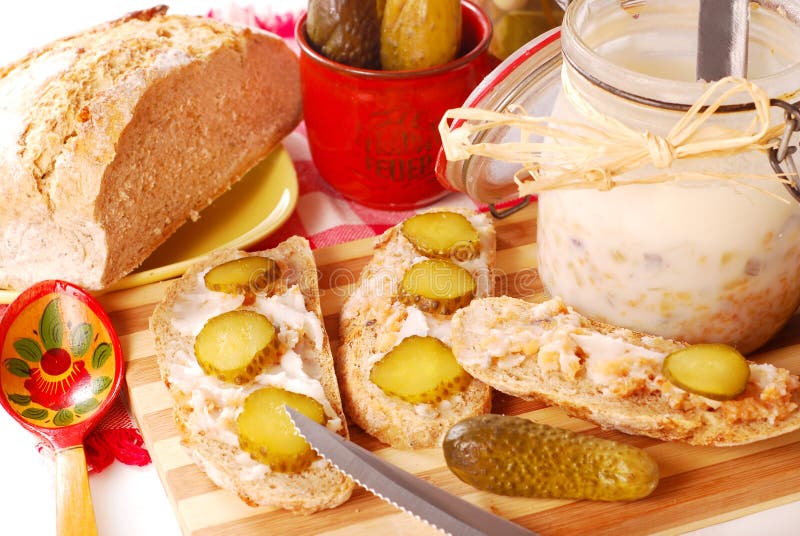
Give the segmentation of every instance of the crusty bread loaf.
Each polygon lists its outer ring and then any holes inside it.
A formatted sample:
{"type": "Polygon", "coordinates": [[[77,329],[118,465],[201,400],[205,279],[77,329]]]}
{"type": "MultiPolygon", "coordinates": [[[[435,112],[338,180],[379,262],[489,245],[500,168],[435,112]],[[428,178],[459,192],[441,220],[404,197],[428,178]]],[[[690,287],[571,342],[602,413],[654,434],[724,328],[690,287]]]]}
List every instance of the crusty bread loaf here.
{"type": "Polygon", "coordinates": [[[800,379],[786,370],[767,364],[750,362],[750,378],[746,391],[735,399],[721,402],[690,393],[670,383],[661,372],[663,357],[687,344],[680,342],[646,335],[591,321],[579,315],[557,298],[538,304],[507,297],[474,300],[454,315],[452,336],[453,350],[459,362],[471,374],[500,391],[522,398],[537,398],[565,409],[572,415],[592,421],[604,427],[665,440],[683,441],[691,444],[723,446],[748,443],[800,429],[800,379]]]}
{"type": "Polygon", "coordinates": [[[127,16],[41,48],[0,71],[0,244],[0,287],[21,288],[44,278],[65,279],[91,289],[102,288],[135,268],[178,227],[209,204],[262,159],[294,128],[301,118],[298,59],[280,38],[266,33],[237,28],[202,17],[170,16],[160,7],[127,16]]]}
{"type": "MultiPolygon", "coordinates": [[[[218,486],[236,492],[247,504],[278,507],[304,513],[335,507],[349,498],[354,483],[321,458],[301,473],[272,472],[241,449],[235,437],[235,422],[246,394],[265,385],[274,385],[295,391],[299,383],[297,371],[287,371],[283,365],[271,368],[245,386],[229,384],[202,373],[194,354],[194,332],[211,316],[236,308],[236,304],[223,306],[209,305],[214,299],[205,288],[202,277],[211,267],[248,254],[233,250],[221,250],[189,269],[183,277],[172,284],[155,310],[150,321],[162,377],[173,398],[175,419],[182,436],[182,442],[197,463],[218,486]],[[194,323],[192,328],[187,327],[190,321],[194,323]]],[[[337,420],[339,434],[349,437],[336,379],[329,341],[323,327],[315,265],[307,240],[294,236],[273,249],[249,254],[271,257],[280,264],[284,284],[278,294],[285,294],[299,288],[305,306],[319,321],[320,346],[316,348],[305,320],[299,322],[304,326],[292,350],[301,356],[303,370],[314,382],[311,388],[319,390],[327,401],[328,425],[337,420]]],[[[283,344],[292,337],[290,331],[274,321],[283,344]]],[[[246,308],[259,307],[257,303],[246,308]]]]}
{"type": "MultiPolygon", "coordinates": [[[[376,357],[388,351],[403,339],[399,336],[409,308],[396,302],[398,287],[405,271],[423,257],[402,234],[400,224],[387,230],[376,242],[374,256],[361,273],[357,286],[342,306],[340,318],[340,339],[342,343],[335,357],[336,367],[346,413],[357,425],[378,439],[395,447],[407,449],[439,446],[448,429],[461,419],[490,411],[491,389],[474,378],[467,389],[440,404],[413,404],[386,394],[368,378],[376,357]]],[[[459,210],[475,222],[479,222],[483,268],[469,268],[478,283],[478,296],[491,295],[494,285],[495,235],[493,227],[486,216],[459,210]]],[[[449,317],[440,316],[438,321],[449,323],[449,317]]],[[[417,333],[404,329],[406,336],[417,333]]]]}

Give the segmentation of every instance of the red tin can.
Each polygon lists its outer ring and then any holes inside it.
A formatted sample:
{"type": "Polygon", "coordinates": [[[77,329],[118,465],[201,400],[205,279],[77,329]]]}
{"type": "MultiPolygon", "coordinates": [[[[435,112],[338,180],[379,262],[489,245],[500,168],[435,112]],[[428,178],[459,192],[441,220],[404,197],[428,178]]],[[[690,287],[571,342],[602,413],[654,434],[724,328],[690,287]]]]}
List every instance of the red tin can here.
{"type": "Polygon", "coordinates": [[[369,207],[397,210],[415,208],[434,202],[446,193],[436,179],[434,166],[437,153],[441,145],[437,127],[445,110],[460,106],[493,66],[488,50],[492,32],[491,22],[481,8],[465,0],[462,4],[462,33],[461,54],[451,62],[431,68],[403,71],[382,71],[351,67],[328,59],[314,50],[307,39],[304,14],[296,25],[296,38],[300,48],[300,65],[304,113],[312,159],[321,176],[346,197],[369,207]]]}

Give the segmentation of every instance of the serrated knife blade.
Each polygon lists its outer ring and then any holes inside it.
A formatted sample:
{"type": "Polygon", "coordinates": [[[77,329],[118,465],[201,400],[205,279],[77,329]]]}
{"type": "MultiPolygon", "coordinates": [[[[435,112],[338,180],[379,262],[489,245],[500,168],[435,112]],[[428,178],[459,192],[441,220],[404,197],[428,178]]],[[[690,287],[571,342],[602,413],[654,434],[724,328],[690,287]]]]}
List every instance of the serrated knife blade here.
{"type": "Polygon", "coordinates": [[[310,444],[314,450],[363,487],[382,499],[444,532],[453,536],[479,536],[494,535],[515,536],[536,536],[536,533],[478,507],[382,460],[367,450],[352,442],[346,440],[292,408],[285,406],[295,426],[310,444]]]}

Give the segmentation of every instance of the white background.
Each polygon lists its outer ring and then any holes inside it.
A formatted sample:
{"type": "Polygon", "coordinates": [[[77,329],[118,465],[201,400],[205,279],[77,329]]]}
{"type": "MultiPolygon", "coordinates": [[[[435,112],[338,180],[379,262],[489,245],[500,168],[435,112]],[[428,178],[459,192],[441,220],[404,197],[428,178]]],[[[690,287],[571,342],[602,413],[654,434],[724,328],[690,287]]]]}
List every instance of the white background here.
{"type": "MultiPolygon", "coordinates": [[[[0,411],[0,534],[41,535],[55,534],[54,511],[54,470],[52,461],[36,453],[36,440],[4,413],[0,411]]],[[[100,474],[89,478],[100,535],[125,536],[147,535],[174,536],[180,533],[173,511],[152,465],[144,468],[127,467],[117,462],[100,474]]],[[[102,1],[77,0],[73,1],[5,0],[0,7],[0,66],[23,55],[30,49],[95,24],[115,18],[131,10],[151,7],[159,1],[112,0],[102,1]]],[[[731,522],[700,530],[693,534],[705,536],[768,534],[774,536],[796,534],[800,531],[800,503],[794,503],[731,522]]],[[[202,0],[161,0],[175,13],[204,14],[211,8],[228,8],[228,1],[202,0]]],[[[279,9],[304,7],[306,0],[263,0],[254,4],[258,13],[268,5],[279,9]]],[[[738,482],[733,474],[729,485],[747,487],[747,482],[738,482]]],[[[246,0],[239,5],[248,5],[246,0]]]]}

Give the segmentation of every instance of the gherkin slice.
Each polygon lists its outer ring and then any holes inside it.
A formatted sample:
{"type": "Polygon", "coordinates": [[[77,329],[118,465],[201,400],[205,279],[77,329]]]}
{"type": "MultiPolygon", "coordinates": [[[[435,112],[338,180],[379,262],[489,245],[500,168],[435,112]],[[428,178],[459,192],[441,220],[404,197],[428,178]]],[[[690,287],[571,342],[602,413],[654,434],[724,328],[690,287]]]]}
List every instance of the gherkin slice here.
{"type": "Polygon", "coordinates": [[[214,267],[205,274],[204,279],[205,286],[210,290],[234,294],[270,294],[280,280],[281,270],[277,263],[272,259],[260,256],[247,256],[227,262],[214,267]]]}
{"type": "Polygon", "coordinates": [[[477,286],[475,280],[469,272],[450,261],[439,259],[429,259],[415,264],[407,270],[401,282],[398,294],[398,300],[407,305],[415,305],[423,311],[437,314],[450,315],[460,308],[468,304],[474,298],[477,286]]]}
{"type": "Polygon", "coordinates": [[[563,499],[586,499],[608,501],[640,499],[650,494],[657,486],[659,479],[658,465],[644,450],[625,444],[533,422],[524,418],[488,414],[464,419],[450,428],[443,442],[444,457],[449,469],[461,480],[479,489],[502,495],[563,499]]]}
{"type": "Polygon", "coordinates": [[[325,424],[325,417],[322,405],[310,397],[275,387],[266,387],[249,394],[244,403],[244,409],[237,419],[239,446],[255,460],[269,466],[273,471],[285,473],[299,472],[305,469],[318,457],[307,442],[296,430],[283,405],[289,406],[320,424],[325,424]]]}
{"type": "Polygon", "coordinates": [[[745,391],[750,373],[749,365],[743,355],[734,348],[723,344],[695,344],[670,354],[663,360],[662,371],[666,379],[683,390],[712,399],[722,401],[732,399],[745,391]]]}
{"type": "Polygon", "coordinates": [[[456,212],[441,211],[419,214],[408,219],[401,225],[401,232],[414,246],[422,254],[430,257],[451,258],[458,260],[467,260],[477,257],[480,253],[480,239],[477,231],[465,216],[456,212]]]}
{"type": "Polygon", "coordinates": [[[194,347],[197,362],[206,374],[217,377],[221,380],[241,385],[250,381],[261,372],[263,368],[278,361],[280,345],[275,328],[266,317],[256,312],[245,310],[234,310],[211,318],[204,326],[196,338],[194,347]]]}
{"type": "Polygon", "coordinates": [[[378,386],[387,395],[396,397],[413,404],[426,403],[437,403],[466,389],[472,380],[471,376],[458,364],[451,349],[439,340],[433,337],[412,336],[403,340],[374,365],[370,372],[370,380],[378,386]]]}

